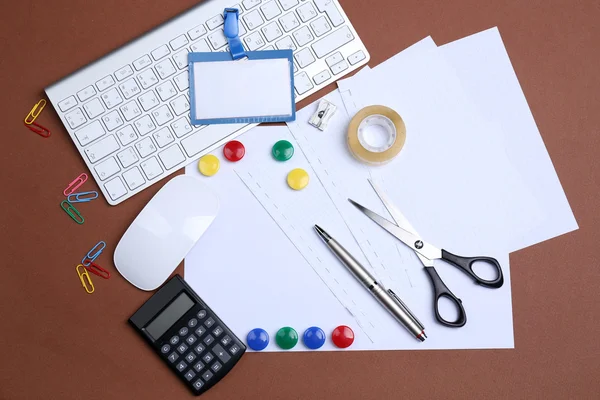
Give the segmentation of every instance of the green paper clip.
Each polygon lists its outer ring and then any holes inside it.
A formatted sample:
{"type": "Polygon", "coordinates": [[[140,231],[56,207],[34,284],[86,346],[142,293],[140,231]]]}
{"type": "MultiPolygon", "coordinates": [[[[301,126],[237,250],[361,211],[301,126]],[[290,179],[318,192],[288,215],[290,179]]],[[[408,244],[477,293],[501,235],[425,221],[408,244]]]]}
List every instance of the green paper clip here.
{"type": "Polygon", "coordinates": [[[61,208],[77,223],[81,225],[82,224],[84,223],[84,218],[80,213],[71,203],[66,200],[63,200],[60,204],[61,208]],[[66,204],[67,206],[64,205],[66,204]]]}

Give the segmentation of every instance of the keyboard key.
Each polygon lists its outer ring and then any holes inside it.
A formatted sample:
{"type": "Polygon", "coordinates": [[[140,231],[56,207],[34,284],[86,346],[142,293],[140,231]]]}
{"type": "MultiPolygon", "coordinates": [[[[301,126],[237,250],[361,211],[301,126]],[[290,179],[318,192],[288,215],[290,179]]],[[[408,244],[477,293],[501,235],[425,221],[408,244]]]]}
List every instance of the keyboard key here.
{"type": "Polygon", "coordinates": [[[267,20],[270,20],[281,14],[281,11],[278,6],[275,0],[271,0],[260,7],[264,15],[267,20]]]}
{"type": "Polygon", "coordinates": [[[138,142],[136,142],[135,146],[139,154],[142,158],[146,157],[156,151],[156,147],[151,138],[150,137],[146,137],[138,142]]]}
{"type": "Polygon", "coordinates": [[[306,22],[310,20],[315,17],[317,13],[311,2],[306,2],[306,3],[297,8],[296,11],[302,21],[302,22],[306,22]]]}
{"type": "Polygon", "coordinates": [[[196,372],[200,372],[204,367],[205,365],[202,361],[198,361],[193,367],[196,371],[196,372]]]}
{"type": "Polygon", "coordinates": [[[202,344],[198,344],[194,349],[194,350],[198,355],[202,353],[203,352],[205,348],[202,344]]]}
{"type": "Polygon", "coordinates": [[[182,372],[186,369],[187,365],[184,361],[180,361],[176,366],[176,369],[181,372],[182,372]]]}
{"type": "Polygon", "coordinates": [[[115,157],[110,157],[104,161],[94,167],[95,171],[102,181],[103,181],[111,177],[120,171],[120,168],[114,158],[115,157]]]}
{"type": "Polygon", "coordinates": [[[170,54],[170,51],[167,45],[162,45],[156,49],[151,52],[151,54],[155,61],[157,61],[165,57],[170,54]]]}
{"type": "Polygon", "coordinates": [[[344,59],[341,53],[339,52],[337,52],[332,55],[326,58],[325,60],[329,67],[331,67],[344,59]]]}
{"type": "Polygon", "coordinates": [[[138,136],[131,125],[128,125],[123,128],[117,131],[116,135],[120,142],[122,146],[126,146],[134,141],[138,138],[138,136]]]}
{"type": "Polygon", "coordinates": [[[214,358],[214,356],[209,352],[207,352],[202,358],[202,360],[206,363],[210,363],[214,358]]]}
{"type": "Polygon", "coordinates": [[[145,71],[138,75],[138,79],[143,89],[146,89],[152,86],[158,82],[158,79],[152,69],[149,69],[145,71]]]}
{"type": "Polygon", "coordinates": [[[174,77],[174,81],[178,89],[181,91],[185,90],[189,88],[189,75],[188,71],[186,71],[174,77]]]}
{"type": "Polygon", "coordinates": [[[173,119],[173,115],[167,105],[162,105],[162,106],[156,109],[152,112],[154,119],[159,126],[161,126],[170,121],[173,119]]]}
{"type": "Polygon", "coordinates": [[[334,3],[330,0],[315,0],[315,4],[320,12],[325,12],[331,21],[334,27],[336,27],[344,23],[344,19],[334,3]]]}
{"type": "Polygon", "coordinates": [[[197,313],[197,317],[200,319],[201,319],[205,318],[207,314],[205,310],[201,310],[197,313]]]}
{"type": "Polygon", "coordinates": [[[349,60],[350,65],[354,65],[361,61],[365,59],[366,56],[362,50],[359,50],[348,57],[348,62],[349,60]]]}
{"type": "Polygon", "coordinates": [[[212,372],[209,370],[208,370],[202,374],[202,378],[203,378],[205,382],[207,382],[214,376],[212,372]]]}
{"type": "Polygon", "coordinates": [[[310,79],[306,73],[307,72],[302,72],[294,76],[294,85],[298,95],[301,95],[305,93],[313,88],[313,85],[310,79]]]}
{"type": "Polygon", "coordinates": [[[332,72],[336,75],[340,73],[348,68],[348,65],[346,61],[345,60],[336,64],[331,67],[332,72]]]}
{"type": "Polygon", "coordinates": [[[248,50],[253,51],[259,49],[265,45],[266,44],[260,33],[261,32],[256,31],[244,37],[243,40],[248,50]]]}
{"type": "Polygon", "coordinates": [[[185,46],[189,43],[187,38],[184,34],[174,39],[169,42],[170,45],[173,50],[177,50],[185,46]]]}
{"type": "Polygon", "coordinates": [[[134,190],[141,186],[146,182],[142,175],[137,166],[131,169],[132,170],[127,171],[122,175],[130,190],[134,190]]]}
{"type": "Polygon", "coordinates": [[[200,379],[199,379],[193,383],[193,385],[196,390],[200,390],[204,385],[204,382],[200,379]]]}
{"type": "Polygon", "coordinates": [[[242,3],[245,9],[248,10],[255,7],[261,3],[261,0],[244,0],[243,3],[242,3]]]}
{"type": "Polygon", "coordinates": [[[120,94],[116,88],[113,88],[105,93],[101,96],[104,103],[108,109],[114,108],[114,107],[123,102],[123,100],[120,94]]]}
{"type": "Polygon", "coordinates": [[[196,326],[198,324],[198,320],[196,318],[192,318],[189,322],[188,320],[188,326],[192,328],[196,326]]]}
{"type": "Polygon", "coordinates": [[[230,336],[229,335],[225,335],[220,341],[223,346],[226,346],[231,343],[232,340],[230,336]]]}
{"type": "Polygon", "coordinates": [[[140,164],[141,167],[148,179],[151,180],[161,175],[163,171],[161,167],[155,157],[153,157],[148,160],[140,164]]]}
{"type": "Polygon", "coordinates": [[[268,41],[270,42],[282,36],[283,33],[279,27],[277,22],[272,22],[261,29],[262,32],[267,40],[268,41]]]}
{"type": "Polygon", "coordinates": [[[165,79],[173,74],[177,71],[172,62],[170,59],[166,59],[155,66],[156,70],[161,79],[165,79]]]}
{"type": "Polygon", "coordinates": [[[127,168],[132,165],[136,163],[139,159],[136,153],[133,149],[132,147],[129,147],[124,150],[118,153],[117,152],[117,157],[123,167],[123,168],[127,168]]]}
{"type": "Polygon", "coordinates": [[[141,115],[143,113],[142,112],[137,104],[138,103],[134,100],[120,107],[120,109],[126,121],[130,121],[135,118],[141,115]]]}
{"type": "Polygon", "coordinates": [[[108,131],[112,131],[117,128],[123,125],[124,123],[123,119],[122,119],[117,110],[115,110],[111,112],[102,117],[102,121],[103,121],[108,131]]]}
{"type": "Polygon", "coordinates": [[[148,55],[144,55],[138,59],[133,62],[133,65],[136,70],[139,71],[153,63],[148,55]]]}
{"type": "Polygon", "coordinates": [[[77,101],[74,96],[70,96],[58,103],[58,107],[59,107],[61,111],[65,112],[74,107],[77,103],[77,101]]]}
{"type": "Polygon", "coordinates": [[[80,108],[76,108],[76,109],[72,111],[65,115],[65,118],[69,126],[73,129],[75,129],[82,125],[87,121],[80,108]]]}
{"type": "Polygon", "coordinates": [[[99,121],[95,121],[77,131],[74,134],[81,146],[84,146],[88,144],[102,136],[106,133],[105,129],[99,121]]]}
{"type": "Polygon", "coordinates": [[[215,324],[214,318],[210,317],[204,322],[204,325],[208,328],[209,328],[215,324]]]}
{"type": "Polygon", "coordinates": [[[85,101],[92,97],[97,93],[93,86],[89,86],[76,93],[80,101],[85,101]]]}
{"type": "Polygon", "coordinates": [[[180,332],[178,332],[180,336],[185,336],[189,333],[189,329],[187,327],[183,327],[178,331],[180,332]]]}
{"type": "Polygon", "coordinates": [[[312,47],[317,57],[321,58],[333,51],[339,48],[345,44],[355,39],[350,30],[347,26],[345,26],[333,32],[312,44],[312,47]]]}
{"type": "Polygon", "coordinates": [[[175,344],[179,343],[180,338],[176,335],[172,337],[169,341],[171,345],[177,345],[175,344]]]}
{"type": "Polygon", "coordinates": [[[191,352],[187,354],[185,358],[189,363],[191,363],[198,357],[193,353],[191,352]]]}
{"type": "Polygon", "coordinates": [[[298,0],[279,0],[282,7],[285,12],[298,4],[298,0]]]}
{"type": "Polygon", "coordinates": [[[300,23],[296,16],[297,15],[293,12],[292,12],[285,15],[279,19],[280,22],[285,32],[289,32],[301,25],[300,24],[300,23]]]}
{"type": "Polygon", "coordinates": [[[128,99],[142,92],[138,85],[136,81],[132,78],[120,84],[119,87],[125,98],[128,99]]]}
{"type": "Polygon", "coordinates": [[[301,47],[315,39],[307,26],[304,26],[294,32],[293,35],[296,41],[300,47],[301,47]]]}
{"type": "Polygon", "coordinates": [[[168,360],[172,363],[173,363],[178,359],[179,355],[175,352],[172,353],[168,356],[168,360]]]}
{"type": "Polygon", "coordinates": [[[190,106],[189,102],[185,96],[183,95],[182,95],[177,98],[171,101],[170,104],[173,109],[173,110],[176,115],[180,115],[190,110],[190,106]]]}
{"type": "Polygon", "coordinates": [[[188,64],[188,51],[187,49],[183,49],[183,50],[179,52],[173,56],[173,59],[176,65],[179,69],[184,69],[188,64]]]}
{"type": "Polygon", "coordinates": [[[208,336],[204,337],[203,342],[207,345],[211,345],[215,340],[215,338],[211,335],[206,335],[208,336]]]}
{"type": "Polygon", "coordinates": [[[192,128],[187,119],[188,118],[182,118],[178,120],[171,124],[171,127],[178,138],[180,138],[184,136],[192,131],[192,128]]]}
{"type": "Polygon", "coordinates": [[[120,69],[115,72],[115,75],[118,81],[121,81],[126,78],[134,74],[133,70],[130,65],[126,65],[120,69]]]}
{"type": "Polygon", "coordinates": [[[193,52],[210,52],[212,51],[205,39],[202,39],[197,42],[193,44],[192,44],[191,48],[193,52]]]}
{"type": "Polygon", "coordinates": [[[112,200],[116,200],[128,193],[127,190],[120,178],[118,176],[107,182],[104,186],[112,200]]]}
{"type": "Polygon", "coordinates": [[[102,114],[105,110],[101,102],[98,98],[96,98],[91,101],[85,104],[84,105],[83,107],[87,115],[90,119],[93,119],[102,114]]]}
{"type": "Polygon", "coordinates": [[[96,86],[100,92],[101,92],[107,89],[115,83],[114,79],[109,75],[96,82],[96,86]]]}
{"type": "Polygon", "coordinates": [[[159,153],[159,157],[167,170],[171,169],[177,165],[182,163],[186,159],[183,153],[177,144],[176,144],[159,153]]]}
{"type": "Polygon", "coordinates": [[[166,344],[161,347],[161,353],[165,354],[169,352],[170,350],[170,345],[166,344]]]}
{"type": "Polygon", "coordinates": [[[212,332],[214,336],[218,338],[223,332],[223,328],[222,328],[219,326],[217,326],[212,332]]]}
{"type": "Polygon", "coordinates": [[[310,25],[316,36],[319,37],[330,31],[331,31],[332,28],[326,18],[326,17],[323,16],[319,18],[310,23],[310,25]]]}
{"type": "Polygon", "coordinates": [[[159,147],[164,147],[169,144],[173,142],[175,139],[173,135],[170,131],[168,127],[165,127],[158,130],[152,134],[155,140],[159,147]]]}
{"type": "Polygon", "coordinates": [[[206,332],[206,328],[202,326],[200,326],[196,329],[195,333],[199,336],[201,336],[206,332]]]}
{"type": "Polygon", "coordinates": [[[190,336],[186,338],[186,342],[190,345],[193,345],[197,340],[196,336],[194,336],[193,334],[191,335],[190,336]]]}
{"type": "Polygon", "coordinates": [[[141,96],[138,99],[144,111],[148,111],[155,107],[160,103],[154,92],[152,90],[145,93],[141,96]]]}
{"type": "Polygon", "coordinates": [[[192,29],[188,31],[188,34],[191,40],[196,40],[207,32],[206,28],[201,24],[192,29]]]}
{"type": "Polygon", "coordinates": [[[331,77],[331,75],[328,70],[324,70],[313,77],[313,80],[317,86],[324,82],[330,79],[331,77]]]}
{"type": "Polygon", "coordinates": [[[218,363],[220,362],[216,362],[211,366],[211,370],[216,373],[217,372],[222,368],[222,364],[218,363]]]}
{"type": "MultiPolygon", "coordinates": [[[[177,351],[181,354],[183,354],[188,348],[188,347],[185,343],[181,343],[177,348],[177,351]]],[[[153,159],[156,161],[154,158],[153,159]]]]}
{"type": "Polygon", "coordinates": [[[213,49],[217,50],[224,46],[228,43],[227,38],[226,38],[222,29],[220,29],[208,35],[208,40],[213,48],[213,49]]]}
{"type": "Polygon", "coordinates": [[[207,21],[206,22],[207,27],[211,30],[213,30],[220,26],[224,24],[224,19],[222,14],[218,14],[207,21]]]}
{"type": "Polygon", "coordinates": [[[156,128],[156,127],[149,115],[146,115],[134,122],[134,124],[139,134],[143,136],[144,135],[150,132],[156,128]]]}
{"type": "Polygon", "coordinates": [[[287,49],[296,50],[296,47],[293,41],[290,36],[286,36],[275,44],[279,50],[283,50],[287,49]]]}
{"type": "Polygon", "coordinates": [[[309,48],[304,48],[296,53],[294,56],[295,59],[297,64],[300,68],[303,68],[315,62],[315,59],[311,52],[309,48]]]}
{"type": "Polygon", "coordinates": [[[238,352],[240,351],[240,347],[236,344],[234,344],[229,350],[229,352],[233,355],[234,355],[238,352]]]}
{"type": "Polygon", "coordinates": [[[85,152],[88,158],[91,163],[95,163],[103,159],[120,148],[119,144],[113,135],[109,135],[86,148],[85,152]]]}
{"type": "Polygon", "coordinates": [[[171,81],[167,81],[161,84],[162,85],[157,86],[156,91],[163,102],[166,101],[174,96],[178,93],[171,81]]]}
{"type": "Polygon", "coordinates": [[[250,30],[256,29],[264,23],[264,21],[258,10],[254,10],[244,15],[242,18],[250,30]]]}

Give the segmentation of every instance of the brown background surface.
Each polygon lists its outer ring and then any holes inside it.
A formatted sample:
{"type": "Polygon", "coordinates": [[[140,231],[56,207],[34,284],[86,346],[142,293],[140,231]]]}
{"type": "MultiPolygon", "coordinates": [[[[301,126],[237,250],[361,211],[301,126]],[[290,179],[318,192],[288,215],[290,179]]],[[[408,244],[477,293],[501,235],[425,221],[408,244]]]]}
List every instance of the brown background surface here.
{"type": "MultiPolygon", "coordinates": [[[[599,246],[600,144],[600,23],[599,1],[395,0],[341,0],[345,10],[372,55],[372,67],[430,33],[440,45],[498,24],[516,71],[578,221],[580,230],[511,255],[515,340],[515,350],[355,352],[284,354],[248,354],[224,382],[209,390],[204,399],[326,399],[477,398],[600,398],[599,246]]],[[[22,118],[41,95],[44,87],[195,4],[194,0],[2,1],[0,30],[1,190],[0,365],[0,399],[62,399],[156,399],[191,398],[191,394],[164,366],[125,321],[149,296],[123,281],[112,266],[112,252],[124,230],[165,180],[115,208],[101,199],[80,207],[87,220],[83,226],[76,225],[58,208],[65,185],[86,168],[50,105],[38,120],[53,131],[51,139],[43,139],[23,128],[22,118]],[[115,273],[109,281],[95,280],[96,294],[85,295],[73,268],[84,252],[100,239],[109,244],[99,261],[115,273]]],[[[92,180],[85,188],[97,188],[92,180]]]]}

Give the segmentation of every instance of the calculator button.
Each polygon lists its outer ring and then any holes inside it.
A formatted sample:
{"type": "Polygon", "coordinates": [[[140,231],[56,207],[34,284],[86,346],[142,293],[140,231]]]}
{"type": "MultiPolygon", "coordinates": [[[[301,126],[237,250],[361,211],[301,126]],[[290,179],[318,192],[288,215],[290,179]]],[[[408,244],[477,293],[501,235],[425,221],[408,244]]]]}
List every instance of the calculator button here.
{"type": "Polygon", "coordinates": [[[215,341],[214,337],[210,335],[207,335],[203,340],[203,342],[207,345],[209,345],[215,341]]]}
{"type": "Polygon", "coordinates": [[[211,368],[214,372],[218,372],[222,367],[222,366],[219,362],[215,362],[211,367],[211,368]]]}
{"type": "Polygon", "coordinates": [[[177,350],[179,351],[179,353],[183,354],[188,348],[188,346],[182,343],[178,348],[177,346],[177,350]]]}
{"type": "Polygon", "coordinates": [[[210,328],[215,322],[213,318],[211,317],[210,317],[204,322],[206,323],[204,323],[206,327],[210,328]]]}
{"type": "Polygon", "coordinates": [[[176,361],[176,359],[180,356],[175,352],[172,353],[168,356],[168,360],[172,363],[176,361]]]}
{"type": "Polygon", "coordinates": [[[223,329],[219,326],[215,328],[212,332],[215,337],[219,337],[223,332],[223,329]]]}
{"type": "Polygon", "coordinates": [[[209,352],[207,352],[202,358],[205,363],[208,363],[214,359],[214,356],[209,352]]]}
{"type": "Polygon", "coordinates": [[[184,361],[180,361],[176,366],[177,370],[181,372],[186,369],[187,365],[184,361]]]}
{"type": "Polygon", "coordinates": [[[202,374],[202,378],[207,382],[213,377],[213,373],[209,370],[202,374]]]}
{"type": "Polygon", "coordinates": [[[192,319],[188,322],[188,326],[192,328],[196,326],[198,322],[198,320],[194,318],[192,319]]]}
{"type": "Polygon", "coordinates": [[[197,356],[193,353],[191,352],[185,356],[185,359],[190,363],[191,363],[195,360],[197,356]]]}
{"type": "Polygon", "coordinates": [[[206,328],[202,327],[204,326],[199,326],[198,330],[197,328],[195,332],[198,336],[202,336],[206,331],[206,328]]]}
{"type": "Polygon", "coordinates": [[[197,375],[193,372],[195,371],[190,370],[184,375],[187,380],[190,381],[197,375]]]}
{"type": "Polygon", "coordinates": [[[194,349],[195,351],[198,355],[204,351],[205,347],[201,344],[197,345],[194,349]]]}
{"type": "Polygon", "coordinates": [[[178,336],[174,336],[169,340],[171,341],[169,341],[171,345],[177,345],[175,344],[179,343],[179,338],[178,336]]]}
{"type": "Polygon", "coordinates": [[[196,390],[200,390],[204,384],[204,382],[200,379],[198,379],[193,385],[196,390]]]}
{"type": "Polygon", "coordinates": [[[197,339],[193,334],[189,336],[186,340],[186,342],[190,345],[194,344],[197,340],[197,339]]]}
{"type": "Polygon", "coordinates": [[[188,328],[186,327],[184,327],[179,330],[179,335],[182,336],[186,336],[188,333],[188,328]]]}
{"type": "Polygon", "coordinates": [[[230,342],[231,344],[231,340],[232,340],[229,335],[224,336],[221,340],[221,343],[225,346],[227,346],[230,342]]]}
{"type": "Polygon", "coordinates": [[[240,351],[240,347],[236,344],[234,344],[229,350],[231,354],[235,355],[236,354],[240,351]]]}
{"type": "Polygon", "coordinates": [[[207,313],[206,312],[205,310],[200,310],[197,315],[198,318],[201,319],[205,318],[207,313]]]}
{"type": "Polygon", "coordinates": [[[171,348],[169,344],[166,344],[161,347],[161,352],[164,354],[168,353],[170,349],[171,348]]]}
{"type": "Polygon", "coordinates": [[[214,346],[212,350],[223,363],[227,363],[231,358],[231,356],[226,352],[224,348],[218,344],[214,346]]]}

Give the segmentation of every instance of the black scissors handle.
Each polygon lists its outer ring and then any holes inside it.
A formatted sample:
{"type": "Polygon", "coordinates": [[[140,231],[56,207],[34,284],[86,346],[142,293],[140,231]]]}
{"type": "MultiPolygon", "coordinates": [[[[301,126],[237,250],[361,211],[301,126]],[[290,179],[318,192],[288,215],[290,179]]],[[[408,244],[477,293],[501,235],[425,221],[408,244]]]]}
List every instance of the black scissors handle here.
{"type": "Polygon", "coordinates": [[[462,301],[451,292],[441,279],[434,267],[424,267],[429,276],[433,285],[434,291],[434,311],[437,320],[443,325],[456,328],[464,326],[467,321],[466,313],[462,304],[462,301]],[[454,303],[458,312],[458,318],[454,321],[449,321],[444,319],[440,313],[438,304],[441,297],[444,297],[454,303]]]}
{"type": "Polygon", "coordinates": [[[442,249],[442,259],[455,266],[473,278],[477,284],[490,288],[500,288],[504,282],[503,273],[499,262],[494,258],[482,256],[468,257],[457,256],[442,249]],[[473,271],[472,267],[475,262],[483,262],[493,267],[496,272],[496,278],[491,280],[487,280],[480,277],[473,271]]]}

